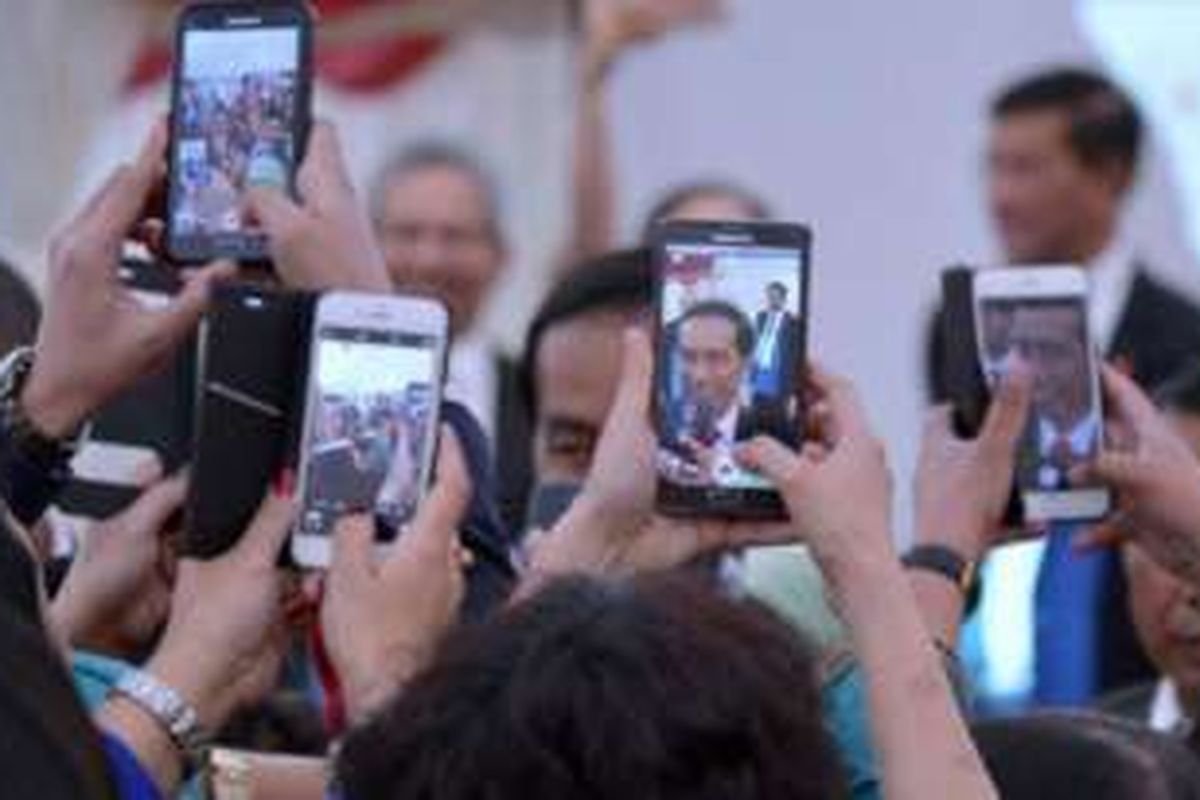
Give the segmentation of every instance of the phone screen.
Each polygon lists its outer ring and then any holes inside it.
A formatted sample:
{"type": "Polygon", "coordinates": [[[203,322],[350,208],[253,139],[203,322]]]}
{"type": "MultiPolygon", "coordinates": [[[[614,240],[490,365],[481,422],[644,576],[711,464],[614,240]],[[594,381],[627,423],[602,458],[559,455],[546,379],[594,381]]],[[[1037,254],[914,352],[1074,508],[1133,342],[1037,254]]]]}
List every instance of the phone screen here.
{"type": "Polygon", "coordinates": [[[764,433],[795,447],[799,436],[797,386],[803,352],[804,251],[768,245],[667,244],[663,247],[659,312],[658,428],[660,433],[658,467],[661,481],[678,487],[761,491],[772,488],[764,478],[741,467],[734,459],[736,445],[764,433]]]}
{"type": "Polygon", "coordinates": [[[327,326],[319,328],[311,380],[315,382],[310,398],[304,467],[304,508],[300,534],[327,536],[339,517],[348,513],[373,513],[385,542],[413,517],[424,485],[433,444],[439,339],[432,334],[327,326]]]}
{"type": "Polygon", "coordinates": [[[1093,491],[1098,487],[1077,485],[1071,481],[1072,469],[1095,458],[1102,443],[1102,417],[1095,361],[1090,343],[1084,296],[1080,295],[1011,298],[985,297],[978,301],[977,320],[981,364],[989,383],[993,385],[1015,364],[1020,363],[1029,371],[1033,380],[1031,410],[1018,454],[1017,483],[1025,500],[1027,516],[1033,519],[1071,517],[1071,494],[1093,491]]]}
{"type": "Polygon", "coordinates": [[[183,253],[252,255],[264,245],[262,235],[244,222],[243,195],[249,185],[268,185],[290,192],[298,149],[297,135],[303,29],[296,25],[239,28],[187,28],[181,35],[174,124],[171,223],[173,243],[183,253]]]}

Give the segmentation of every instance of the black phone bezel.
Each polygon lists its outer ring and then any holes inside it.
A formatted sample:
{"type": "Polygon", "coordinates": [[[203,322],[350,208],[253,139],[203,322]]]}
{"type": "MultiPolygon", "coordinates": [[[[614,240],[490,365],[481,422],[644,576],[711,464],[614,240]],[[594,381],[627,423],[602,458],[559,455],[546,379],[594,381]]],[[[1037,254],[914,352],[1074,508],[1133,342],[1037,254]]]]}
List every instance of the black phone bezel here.
{"type": "Polygon", "coordinates": [[[175,211],[178,192],[178,141],[180,121],[178,100],[183,78],[184,39],[189,32],[197,30],[242,30],[261,28],[294,26],[299,29],[298,76],[294,110],[296,151],[289,191],[295,197],[295,175],[305,154],[312,118],[313,50],[313,19],[306,4],[300,2],[214,3],[203,2],[190,5],[180,14],[175,34],[169,121],[168,171],[166,187],[165,232],[166,252],[172,261],[185,265],[205,264],[219,259],[230,259],[249,266],[270,268],[266,236],[241,233],[218,237],[208,235],[181,237],[174,230],[175,211]],[[245,20],[255,18],[259,24],[247,25],[245,20]]]}
{"type": "MultiPolygon", "coordinates": [[[[655,371],[652,412],[657,444],[661,439],[661,414],[659,390],[663,342],[663,270],[667,248],[679,245],[696,245],[788,248],[800,252],[798,346],[800,360],[795,383],[798,421],[797,442],[802,443],[807,437],[807,408],[806,391],[812,257],[812,232],[807,226],[795,223],[752,221],[667,221],[656,226],[651,236],[654,270],[654,352],[655,371]]],[[[750,520],[783,520],[788,516],[781,496],[776,490],[715,487],[684,487],[666,481],[656,472],[656,509],[665,515],[676,517],[709,517],[750,520]]]]}

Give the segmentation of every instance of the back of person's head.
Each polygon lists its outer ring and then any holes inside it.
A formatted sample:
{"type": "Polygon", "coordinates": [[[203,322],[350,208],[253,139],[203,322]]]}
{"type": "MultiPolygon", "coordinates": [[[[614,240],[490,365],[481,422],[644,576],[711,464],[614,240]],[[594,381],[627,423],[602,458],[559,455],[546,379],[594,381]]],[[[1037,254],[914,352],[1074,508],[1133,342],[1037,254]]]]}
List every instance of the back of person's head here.
{"type": "Polygon", "coordinates": [[[667,191],[651,208],[643,224],[641,242],[649,242],[656,226],[664,222],[674,220],[705,220],[766,221],[774,216],[767,202],[747,188],[731,181],[719,180],[702,180],[682,184],[667,191]]]}
{"type": "Polygon", "coordinates": [[[413,798],[515,800],[559,800],[563,798],[671,800],[796,800],[846,796],[837,755],[824,729],[812,658],[789,629],[763,609],[719,596],[714,590],[681,576],[662,576],[617,583],[584,578],[562,580],[483,625],[460,632],[386,710],[346,739],[336,771],[346,800],[413,798]]]}
{"type": "Polygon", "coordinates": [[[0,357],[17,347],[31,344],[35,337],[40,318],[40,304],[37,297],[26,281],[9,265],[0,260],[0,357]]]}
{"type": "Polygon", "coordinates": [[[608,253],[595,257],[575,266],[546,296],[529,326],[521,359],[519,377],[521,391],[530,417],[536,416],[538,406],[536,371],[539,352],[546,334],[555,328],[586,316],[604,312],[642,312],[653,303],[653,269],[651,251],[642,248],[608,253]]]}
{"type": "Polygon", "coordinates": [[[1062,67],[1035,73],[1004,89],[992,102],[992,118],[997,121],[1024,114],[1054,112],[1064,113],[1069,123],[1069,146],[1079,161],[1087,167],[1100,168],[1115,165],[1126,170],[1130,181],[1136,172],[1143,140],[1143,122],[1135,105],[1123,91],[1103,75],[1082,68],[1062,67]]]}
{"type": "Polygon", "coordinates": [[[1007,800],[1061,800],[1065,798],[1086,798],[1090,800],[1195,800],[1200,797],[1200,765],[1184,742],[1131,721],[1092,713],[1061,711],[979,723],[974,726],[975,739],[1001,797],[1007,800]]]}

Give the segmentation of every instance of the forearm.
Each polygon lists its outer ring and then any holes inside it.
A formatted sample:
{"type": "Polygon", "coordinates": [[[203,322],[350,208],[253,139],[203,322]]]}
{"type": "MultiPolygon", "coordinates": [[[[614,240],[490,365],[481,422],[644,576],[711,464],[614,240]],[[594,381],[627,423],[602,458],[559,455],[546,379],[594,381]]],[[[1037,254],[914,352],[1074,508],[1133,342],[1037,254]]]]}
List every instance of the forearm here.
{"type": "Polygon", "coordinates": [[[615,218],[616,196],[614,173],[612,136],[608,111],[609,91],[605,83],[591,84],[585,78],[577,100],[573,174],[574,190],[574,209],[573,232],[567,265],[610,250],[615,246],[615,218]]]}
{"type": "Polygon", "coordinates": [[[938,651],[930,639],[910,587],[896,563],[884,558],[872,567],[862,569],[841,583],[840,605],[850,627],[852,638],[866,676],[873,740],[880,757],[886,796],[893,800],[926,800],[931,797],[992,798],[997,796],[958,709],[938,651]]]}
{"type": "Polygon", "coordinates": [[[172,796],[182,779],[182,758],[179,750],[160,723],[130,701],[120,697],[113,697],[96,713],[96,722],[104,730],[121,741],[129,751],[133,753],[139,764],[165,797],[172,796]]]}
{"type": "Polygon", "coordinates": [[[965,604],[963,592],[959,588],[944,577],[925,570],[908,570],[907,579],[928,636],[934,641],[951,650],[957,646],[965,604]]]}

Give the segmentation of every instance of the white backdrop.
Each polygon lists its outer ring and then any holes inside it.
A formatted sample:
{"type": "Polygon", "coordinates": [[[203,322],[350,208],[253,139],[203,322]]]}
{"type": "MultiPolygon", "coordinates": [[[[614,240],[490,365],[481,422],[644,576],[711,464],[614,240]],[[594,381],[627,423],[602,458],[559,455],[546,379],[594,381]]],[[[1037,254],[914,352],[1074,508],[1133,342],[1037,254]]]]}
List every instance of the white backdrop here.
{"type": "MultiPolygon", "coordinates": [[[[937,293],[938,268],[955,260],[989,261],[996,257],[980,196],[986,103],[999,84],[1042,63],[1089,60],[1093,57],[1076,25],[1072,0],[929,0],[925,2],[733,0],[734,12],[726,28],[678,37],[630,60],[618,76],[615,97],[625,229],[631,236],[653,196],[664,185],[701,174],[732,175],[764,193],[783,215],[811,223],[816,233],[812,286],[813,345],[817,357],[857,379],[878,428],[889,442],[898,488],[898,528],[909,527],[908,482],[915,459],[923,401],[921,353],[926,319],[937,293]]],[[[1134,240],[1173,282],[1195,290],[1198,276],[1179,230],[1175,195],[1157,152],[1149,160],[1130,222],[1134,240]]]]}

